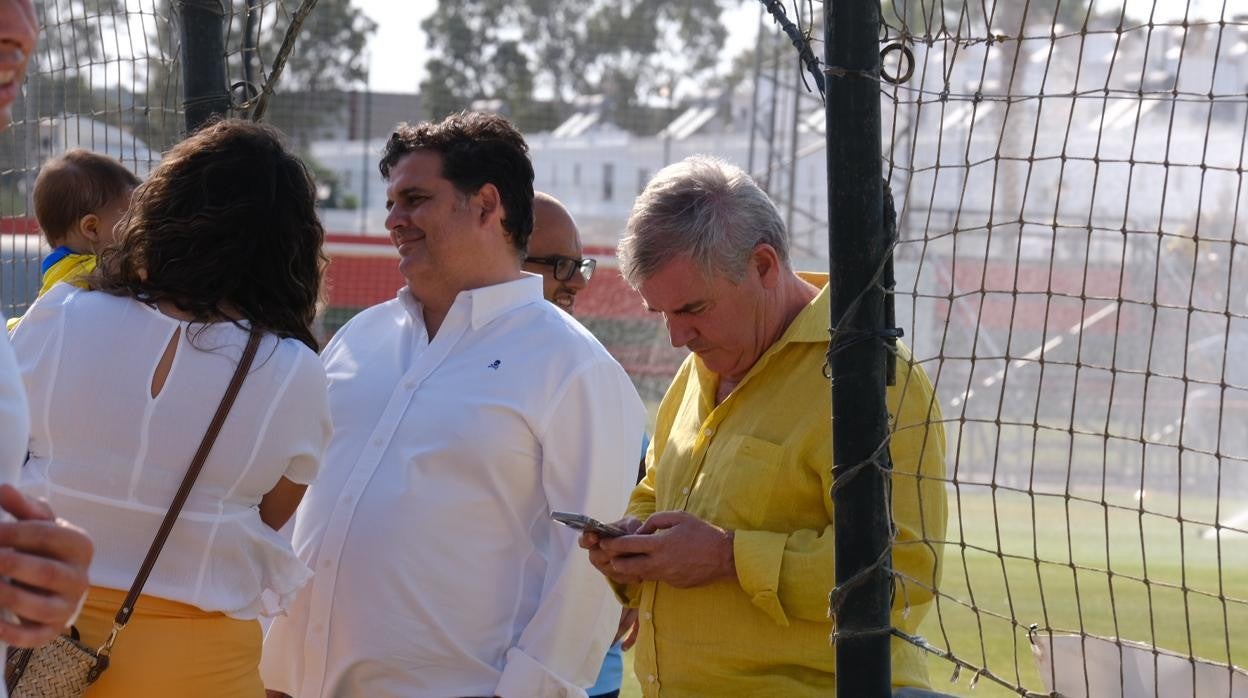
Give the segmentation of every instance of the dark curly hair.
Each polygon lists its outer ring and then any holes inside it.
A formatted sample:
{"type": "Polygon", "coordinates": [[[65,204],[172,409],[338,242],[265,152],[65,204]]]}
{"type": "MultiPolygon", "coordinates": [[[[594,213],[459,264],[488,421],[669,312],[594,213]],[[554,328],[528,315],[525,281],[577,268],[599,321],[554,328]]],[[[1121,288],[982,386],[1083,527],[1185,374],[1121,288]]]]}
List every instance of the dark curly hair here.
{"type": "Polygon", "coordinates": [[[96,272],[88,279],[88,287],[150,303],[168,301],[200,323],[224,320],[227,309],[259,329],[299,340],[315,351],[319,347],[312,330],[326,258],[323,253],[324,230],[314,209],[315,186],[304,163],[285,148],[278,130],[244,120],[230,119],[210,123],[172,148],[135,194],[127,216],[120,222],[117,242],[101,251],[96,272]]]}
{"type": "Polygon", "coordinates": [[[416,125],[400,124],[392,134],[385,146],[379,166],[382,177],[389,180],[391,170],[403,156],[418,150],[432,151],[441,154],[442,176],[451,182],[462,195],[473,195],[485,184],[492,184],[499,190],[504,211],[503,225],[518,253],[522,255],[526,250],[533,226],[534,171],[528,155],[528,146],[520,132],[506,119],[498,115],[479,112],[461,112],[448,116],[439,123],[425,122],[416,125]]]}

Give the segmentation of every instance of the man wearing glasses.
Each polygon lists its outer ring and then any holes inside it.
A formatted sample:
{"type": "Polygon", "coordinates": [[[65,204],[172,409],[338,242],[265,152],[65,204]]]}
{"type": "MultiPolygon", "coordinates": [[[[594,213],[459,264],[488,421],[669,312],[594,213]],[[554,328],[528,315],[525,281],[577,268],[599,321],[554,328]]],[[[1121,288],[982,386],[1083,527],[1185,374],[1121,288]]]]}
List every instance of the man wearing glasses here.
{"type": "Polygon", "coordinates": [[[543,277],[543,294],[545,298],[569,313],[573,312],[576,295],[586,287],[596,267],[596,260],[582,257],[582,245],[576,225],[567,211],[557,199],[539,191],[534,198],[534,230],[530,239],[523,269],[543,277]]]}

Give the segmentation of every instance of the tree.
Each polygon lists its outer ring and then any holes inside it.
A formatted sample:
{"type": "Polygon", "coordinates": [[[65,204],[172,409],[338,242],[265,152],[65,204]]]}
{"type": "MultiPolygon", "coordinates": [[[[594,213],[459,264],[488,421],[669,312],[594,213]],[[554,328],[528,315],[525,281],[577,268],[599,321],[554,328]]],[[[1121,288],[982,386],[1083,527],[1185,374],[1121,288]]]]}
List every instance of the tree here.
{"type": "Polygon", "coordinates": [[[1035,0],[1025,3],[1019,3],[1012,0],[990,0],[986,2],[967,0],[950,3],[930,3],[923,0],[884,0],[881,4],[881,19],[896,30],[904,30],[916,36],[946,36],[959,33],[975,38],[986,38],[989,33],[1013,37],[1022,26],[1018,23],[1025,16],[1028,35],[1033,35],[1036,29],[1042,30],[1055,22],[1069,30],[1077,30],[1088,21],[1094,21],[1099,16],[1093,10],[1091,0],[1035,0]],[[969,28],[962,25],[969,22],[969,28]]]}
{"type": "Polygon", "coordinates": [[[44,30],[33,58],[38,70],[46,72],[81,70],[105,58],[104,46],[108,43],[105,38],[125,22],[126,10],[124,0],[93,0],[89,3],[84,0],[36,2],[36,14],[44,30]]]}
{"type": "MultiPolygon", "coordinates": [[[[364,50],[377,25],[349,0],[320,0],[301,28],[280,80],[283,89],[313,92],[323,90],[345,90],[361,86],[367,77],[367,67],[364,61],[364,50]]],[[[268,20],[260,44],[260,59],[267,77],[291,22],[288,16],[275,21],[268,20]]],[[[234,14],[238,28],[242,29],[245,13],[240,11],[234,14]]]]}
{"type": "Polygon", "coordinates": [[[539,98],[565,104],[580,95],[602,95],[618,110],[647,100],[674,86],[701,84],[712,75],[727,31],[719,18],[725,6],[740,0],[691,0],[675,3],[664,0],[520,0],[440,0],[436,10],[423,24],[433,55],[421,91],[431,116],[436,117],[480,99],[504,99],[517,123],[525,128],[525,116],[540,113],[539,98]]]}
{"type": "Polygon", "coordinates": [[[438,8],[422,25],[429,39],[430,46],[439,49],[427,65],[427,76],[421,86],[422,98],[430,114],[438,116],[466,107],[475,99],[508,99],[512,108],[519,107],[531,98],[535,78],[529,59],[521,49],[517,38],[504,38],[500,25],[507,21],[504,16],[518,14],[520,9],[500,0],[480,0],[461,2],[440,0],[438,8]]]}
{"type": "Polygon", "coordinates": [[[107,111],[104,105],[98,105],[86,78],[91,72],[99,73],[103,62],[108,58],[105,51],[106,38],[125,16],[125,0],[99,0],[88,3],[84,0],[61,1],[55,2],[36,2],[36,15],[44,30],[32,59],[24,97],[25,105],[19,105],[19,113],[25,112],[33,116],[51,116],[67,112],[90,113],[97,110],[107,111]]]}
{"type": "MultiPolygon", "coordinates": [[[[365,87],[367,75],[364,50],[377,25],[349,0],[320,0],[303,24],[277,84],[275,94],[265,119],[292,136],[299,145],[305,148],[312,132],[330,116],[346,106],[345,91],[365,87]]],[[[262,31],[257,58],[264,80],[270,79],[272,68],[290,24],[290,17],[281,17],[275,22],[270,18],[262,18],[262,31]]],[[[245,12],[235,12],[235,25],[241,34],[245,25],[245,12]]],[[[241,50],[237,70],[232,72],[242,76],[241,50]]]]}
{"type": "MultiPolygon", "coordinates": [[[[41,118],[70,113],[104,115],[116,123],[120,111],[117,96],[95,91],[89,79],[106,73],[104,63],[108,58],[106,37],[125,15],[125,0],[36,0],[35,5],[37,21],[43,29],[38,45],[31,58],[26,82],[13,110],[18,122],[0,138],[0,175],[10,187],[18,180],[31,178],[42,156],[39,122],[41,118]]],[[[11,201],[4,204],[5,210],[13,210],[15,203],[11,201]]]]}
{"type": "MultiPolygon", "coordinates": [[[[303,128],[314,128],[325,114],[338,106],[336,92],[360,87],[365,78],[364,48],[376,25],[348,0],[320,0],[301,28],[279,81],[267,120],[290,133],[303,128]],[[320,92],[327,93],[326,102],[310,105],[303,100],[283,99],[295,91],[305,94],[320,92]]],[[[245,73],[244,60],[250,59],[255,70],[255,90],[263,89],[292,20],[284,5],[261,1],[249,10],[247,0],[232,0],[226,3],[229,10],[227,34],[227,71],[230,84],[243,81],[245,73]],[[246,36],[248,12],[255,12],[260,35],[253,49],[246,36]]],[[[179,14],[176,0],[157,0],[155,33],[148,37],[150,46],[146,74],[146,97],[153,122],[153,130],[167,137],[181,132],[181,123],[172,124],[168,112],[182,103],[179,14]]],[[[159,136],[155,141],[163,147],[173,139],[159,136]]],[[[290,9],[298,7],[300,3],[291,2],[290,9]]],[[[236,98],[245,96],[239,91],[236,98]]]]}

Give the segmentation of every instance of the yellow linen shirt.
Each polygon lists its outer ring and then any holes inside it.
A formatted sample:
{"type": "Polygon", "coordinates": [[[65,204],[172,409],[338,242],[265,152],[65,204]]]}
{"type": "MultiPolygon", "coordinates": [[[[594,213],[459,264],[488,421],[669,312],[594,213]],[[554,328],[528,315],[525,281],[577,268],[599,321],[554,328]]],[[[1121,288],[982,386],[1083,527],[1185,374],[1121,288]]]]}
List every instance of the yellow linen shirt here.
{"type": "MultiPolygon", "coordinates": [[[[718,378],[693,354],[685,361],[659,407],[655,435],[647,456],[647,475],[633,493],[627,514],[643,520],[657,511],[683,510],[735,533],[734,552],[737,578],[682,590],[656,581],[616,588],[630,605],[640,607],[640,639],[636,646],[635,667],[645,697],[737,696],[791,698],[832,695],[835,687],[835,651],[829,640],[828,595],[834,584],[834,558],[830,387],[822,372],[827,347],[830,303],[826,275],[802,274],[803,279],[824,287],[721,404],[714,404],[718,378]]],[[[945,439],[930,379],[899,342],[896,385],[887,390],[888,412],[896,424],[891,443],[893,515],[897,530],[892,564],[907,580],[895,585],[892,624],[913,635],[929,608],[940,570],[947,511],[943,479],[945,439]]],[[[924,652],[894,637],[892,644],[893,686],[928,686],[924,652]]]]}

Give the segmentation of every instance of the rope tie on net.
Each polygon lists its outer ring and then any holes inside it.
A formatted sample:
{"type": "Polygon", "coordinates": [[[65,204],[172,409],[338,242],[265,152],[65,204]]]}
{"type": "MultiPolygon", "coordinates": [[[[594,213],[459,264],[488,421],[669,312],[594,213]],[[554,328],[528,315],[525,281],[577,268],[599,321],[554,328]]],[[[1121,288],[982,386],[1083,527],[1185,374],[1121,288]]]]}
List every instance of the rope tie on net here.
{"type": "MultiPolygon", "coordinates": [[[[810,46],[809,38],[788,17],[785,11],[783,3],[779,0],[760,0],[766,10],[790,39],[798,52],[800,60],[807,70],[813,77],[816,86],[821,97],[825,96],[825,83],[823,75],[819,69],[819,62],[810,46]]],[[[805,75],[802,81],[805,85],[805,75]]]]}

